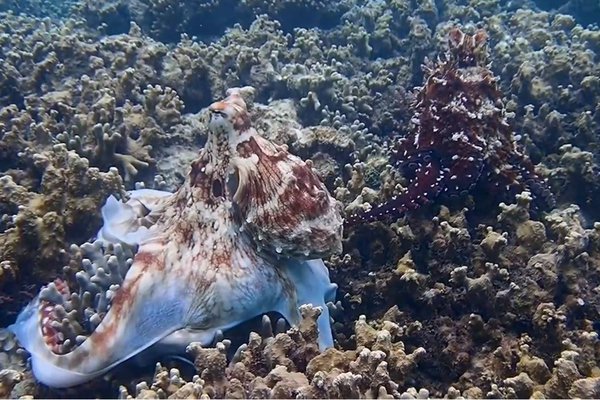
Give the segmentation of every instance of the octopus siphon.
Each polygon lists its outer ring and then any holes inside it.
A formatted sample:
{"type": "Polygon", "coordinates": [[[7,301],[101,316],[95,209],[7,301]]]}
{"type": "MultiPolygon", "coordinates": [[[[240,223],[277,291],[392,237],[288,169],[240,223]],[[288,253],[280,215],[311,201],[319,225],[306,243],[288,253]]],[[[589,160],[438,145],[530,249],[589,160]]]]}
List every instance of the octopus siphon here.
{"type": "Polygon", "coordinates": [[[285,146],[279,146],[260,136],[253,127],[243,95],[252,88],[229,89],[226,99],[213,103],[208,110],[208,139],[180,189],[173,193],[144,189],[131,192],[131,197],[126,203],[110,197],[102,210],[104,223],[92,248],[112,247],[116,255],[87,262],[83,271],[77,272],[77,281],[88,286],[84,291],[72,292],[69,285],[58,279],[47,286],[21,313],[11,329],[31,355],[33,373],[40,382],[53,387],[70,387],[103,375],[116,365],[140,353],[169,350],[183,353],[191,341],[210,346],[218,332],[268,312],[279,312],[292,327],[300,322],[299,307],[305,303],[320,307],[318,343],[322,350],[333,345],[327,302],[334,300],[336,289],[321,258],[341,251],[342,221],[339,207],[308,162],[290,154],[285,146]],[[94,306],[104,311],[95,313],[94,306]]]}

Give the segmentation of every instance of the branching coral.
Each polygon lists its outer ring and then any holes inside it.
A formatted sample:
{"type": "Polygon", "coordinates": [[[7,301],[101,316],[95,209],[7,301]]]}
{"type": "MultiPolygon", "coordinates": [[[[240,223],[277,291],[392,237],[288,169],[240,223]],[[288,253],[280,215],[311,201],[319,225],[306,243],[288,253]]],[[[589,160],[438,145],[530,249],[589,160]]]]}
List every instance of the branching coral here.
{"type": "Polygon", "coordinates": [[[2,195],[0,201],[5,224],[0,235],[0,258],[3,262],[3,272],[0,287],[4,294],[3,299],[4,303],[2,319],[15,312],[24,293],[19,292],[18,285],[26,285],[52,275],[67,261],[65,249],[69,243],[81,237],[90,237],[100,222],[98,213],[101,205],[111,193],[124,193],[121,178],[115,169],[105,173],[90,167],[86,159],[82,159],[74,151],[67,151],[66,146],[58,144],[49,152],[33,154],[23,153],[22,157],[31,161],[34,166],[31,176],[19,174],[3,176],[0,181],[2,195]],[[5,285],[7,272],[11,270],[13,285],[5,285]],[[44,264],[44,269],[37,268],[44,264]]]}

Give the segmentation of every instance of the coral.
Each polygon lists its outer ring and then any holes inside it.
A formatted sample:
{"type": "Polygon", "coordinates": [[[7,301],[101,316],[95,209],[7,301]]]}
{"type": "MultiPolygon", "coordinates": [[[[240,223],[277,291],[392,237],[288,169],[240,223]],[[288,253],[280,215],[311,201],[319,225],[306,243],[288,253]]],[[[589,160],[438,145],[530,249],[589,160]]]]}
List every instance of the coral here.
{"type": "Polygon", "coordinates": [[[30,375],[27,370],[27,354],[18,344],[17,340],[11,332],[5,329],[0,329],[0,347],[2,351],[0,354],[0,394],[5,398],[14,397],[18,397],[32,393],[30,389],[34,385],[30,375]]]}
{"type": "Polygon", "coordinates": [[[568,396],[571,398],[596,398],[600,396],[599,387],[599,378],[595,377],[596,378],[585,378],[579,379],[573,382],[568,392],[568,396]]]}
{"type": "Polygon", "coordinates": [[[597,18],[596,16],[600,10],[600,6],[593,2],[589,2],[582,0],[568,0],[568,1],[556,3],[557,2],[552,2],[538,1],[540,7],[546,8],[559,6],[558,9],[561,13],[567,13],[571,15],[582,25],[586,25],[592,23],[597,22],[597,18]]]}
{"type": "Polygon", "coordinates": [[[4,398],[8,398],[14,387],[18,383],[23,379],[22,374],[16,371],[7,369],[2,369],[4,370],[0,370],[0,395],[4,398]]]}
{"type": "Polygon", "coordinates": [[[561,353],[561,357],[556,361],[550,379],[544,384],[544,393],[549,397],[555,398],[560,397],[564,398],[568,396],[568,390],[574,382],[581,378],[581,376],[574,361],[574,359],[578,354],[572,351],[565,351],[561,353]]]}
{"type": "MultiPolygon", "coordinates": [[[[407,247],[411,250],[407,254],[390,252],[380,259],[364,251],[350,253],[353,259],[336,260],[331,274],[340,286],[346,312],[374,312],[391,307],[387,314],[405,332],[403,342],[422,346],[428,350],[419,364],[423,368],[441,369],[446,372],[432,379],[437,382],[445,381],[457,388],[463,396],[505,396],[528,397],[538,392],[548,396],[566,395],[572,383],[583,376],[591,377],[596,364],[592,355],[580,356],[574,359],[577,373],[564,387],[557,387],[558,383],[551,383],[544,389],[552,374],[545,360],[557,361],[561,351],[567,349],[582,354],[597,347],[597,338],[590,323],[595,317],[595,294],[581,277],[590,273],[589,257],[585,253],[593,241],[595,229],[583,229],[579,209],[573,207],[550,213],[541,221],[532,220],[530,214],[531,194],[517,194],[515,204],[501,204],[497,219],[479,227],[479,233],[464,229],[470,225],[463,211],[453,213],[443,206],[432,221],[424,220],[422,214],[399,220],[387,230],[367,230],[368,225],[357,229],[346,244],[348,248],[358,247],[353,238],[361,232],[381,242],[381,248],[407,247]],[[529,337],[522,337],[517,344],[515,326],[528,326],[529,337]],[[420,328],[415,332],[408,321],[418,320],[420,328]]],[[[444,395],[446,388],[438,392],[429,386],[430,392],[444,395]]]]}
{"type": "Polygon", "coordinates": [[[291,27],[306,26],[328,28],[332,22],[337,20],[347,11],[352,7],[353,1],[346,0],[333,3],[323,0],[280,1],[244,0],[242,3],[257,15],[267,13],[272,18],[279,20],[289,31],[291,27]]]}
{"type": "Polygon", "coordinates": [[[70,352],[84,341],[97,327],[108,310],[111,302],[133,262],[133,250],[120,244],[110,245],[103,249],[103,241],[97,241],[93,243],[85,243],[81,246],[71,245],[72,261],[65,269],[70,279],[77,282],[80,289],[78,293],[71,293],[66,283],[61,280],[57,279],[42,289],[39,296],[40,300],[55,305],[53,312],[47,313],[45,327],[49,339],[47,343],[55,354],[65,354],[70,352]],[[81,270],[74,268],[79,263],[81,270]]]}
{"type": "Polygon", "coordinates": [[[69,243],[80,237],[91,237],[100,222],[98,213],[101,205],[111,193],[124,195],[121,178],[115,169],[105,173],[91,167],[86,159],[81,158],[73,151],[68,151],[65,145],[57,144],[49,152],[37,153],[22,152],[22,159],[30,160],[33,170],[28,172],[32,175],[15,174],[14,178],[9,174],[0,179],[1,190],[4,194],[1,199],[2,210],[6,224],[0,234],[0,259],[3,263],[2,274],[3,312],[2,319],[15,312],[25,293],[20,293],[14,283],[24,285],[40,279],[47,279],[58,271],[68,261],[65,250],[69,243]],[[44,270],[36,267],[41,265],[45,266],[44,270]],[[14,284],[6,285],[7,281],[14,284]]]}
{"type": "Polygon", "coordinates": [[[600,168],[597,163],[593,154],[590,152],[582,150],[569,144],[565,144],[558,149],[556,166],[549,171],[549,180],[554,192],[561,196],[567,201],[573,201],[580,198],[580,205],[586,210],[594,211],[593,200],[600,191],[597,178],[600,174],[600,168]]]}
{"type": "MultiPolygon", "coordinates": [[[[302,321],[298,328],[274,336],[268,317],[263,328],[263,336],[251,332],[247,344],[243,344],[236,351],[232,361],[228,363],[226,354],[231,345],[229,339],[218,343],[215,348],[205,348],[193,342],[187,349],[194,358],[194,365],[198,373],[189,383],[183,380],[177,369],[169,370],[158,364],[152,383],[142,382],[136,386],[136,399],[145,396],[177,396],[183,393],[192,393],[196,396],[239,398],[251,397],[270,398],[321,398],[327,396],[334,398],[354,398],[390,394],[400,395],[396,389],[405,376],[414,370],[425,349],[418,349],[406,354],[403,343],[394,339],[395,334],[390,333],[386,328],[396,332],[398,328],[392,323],[387,323],[384,329],[377,330],[368,326],[364,317],[356,322],[355,333],[365,339],[357,342],[357,349],[343,351],[331,349],[319,354],[316,350],[316,320],[319,314],[316,308],[304,307],[302,314],[302,321]]],[[[128,397],[128,390],[122,386],[120,397],[128,397]]]]}
{"type": "Polygon", "coordinates": [[[16,339],[12,333],[5,329],[0,329],[0,341],[3,351],[0,355],[0,370],[16,370],[23,371],[26,365],[26,353],[19,347],[16,339]]]}
{"type": "Polygon", "coordinates": [[[14,157],[28,146],[41,150],[61,141],[82,156],[88,159],[91,165],[106,171],[112,166],[117,166],[130,184],[140,170],[148,170],[153,164],[152,147],[162,144],[173,127],[181,123],[183,104],[173,89],[151,84],[156,73],[151,64],[167,50],[154,42],[143,46],[136,34],[135,25],[131,27],[132,40],[126,43],[116,38],[100,42],[91,42],[93,35],[82,33],[77,24],[58,27],[42,24],[17,26],[19,20],[10,19],[4,22],[16,35],[21,34],[19,51],[12,52],[3,74],[8,80],[0,115],[3,131],[8,132],[0,141],[0,155],[4,154],[3,160],[13,163],[19,162],[14,157]],[[141,68],[140,63],[144,65],[146,77],[135,73],[133,67],[141,68]],[[82,58],[90,61],[86,64],[76,61],[82,58]],[[72,75],[78,76],[75,80],[64,78],[72,75]],[[38,28],[34,34],[26,29],[38,28]],[[43,95],[37,96],[39,90],[43,90],[43,95]],[[33,51],[35,58],[28,56],[33,51]],[[10,93],[19,93],[20,98],[10,93]]]}
{"type": "Polygon", "coordinates": [[[76,6],[79,15],[85,18],[88,24],[95,27],[104,23],[108,32],[113,34],[126,32],[128,20],[133,20],[156,39],[168,42],[176,41],[184,33],[191,36],[206,37],[223,33],[227,28],[235,24],[247,24],[253,17],[264,14],[273,19],[278,19],[288,32],[300,26],[317,26],[328,28],[354,5],[354,1],[346,0],[335,3],[319,0],[287,1],[266,1],[246,0],[239,2],[228,0],[215,0],[211,1],[197,0],[184,3],[168,0],[137,0],[133,2],[115,0],[100,4],[86,0],[76,6]]]}

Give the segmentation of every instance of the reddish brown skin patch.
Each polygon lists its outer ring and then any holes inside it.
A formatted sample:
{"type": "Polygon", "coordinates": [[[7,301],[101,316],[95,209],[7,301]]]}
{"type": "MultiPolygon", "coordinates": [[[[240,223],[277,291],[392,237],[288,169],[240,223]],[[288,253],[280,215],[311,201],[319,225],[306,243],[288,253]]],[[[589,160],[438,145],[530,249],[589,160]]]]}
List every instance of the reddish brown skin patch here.
{"type": "Polygon", "coordinates": [[[212,111],[222,112],[226,110],[227,106],[228,106],[226,102],[222,101],[219,101],[212,103],[209,108],[212,111]]]}
{"type": "MultiPolygon", "coordinates": [[[[255,154],[259,157],[257,176],[253,176],[246,186],[241,188],[240,197],[242,202],[248,204],[243,200],[251,198],[253,203],[258,206],[262,206],[271,200],[272,188],[264,183],[269,180],[258,180],[258,177],[269,177],[275,181],[281,178],[280,173],[276,166],[277,162],[285,160],[289,154],[285,151],[281,151],[274,154],[265,154],[254,138],[250,138],[249,140],[238,145],[237,150],[242,156],[247,158],[255,154]]],[[[289,186],[283,194],[283,200],[288,201],[285,208],[292,208],[300,214],[314,218],[321,214],[327,204],[313,199],[316,195],[314,187],[322,189],[322,184],[316,175],[306,165],[296,164],[292,168],[292,172],[297,181],[297,187],[289,186]]],[[[299,219],[291,216],[276,222],[283,223],[287,220],[290,224],[299,219]]]]}
{"type": "Polygon", "coordinates": [[[325,212],[329,205],[321,183],[314,173],[307,166],[295,165],[292,169],[293,173],[297,180],[297,187],[288,187],[284,193],[282,201],[289,202],[289,208],[296,210],[310,219],[314,219],[325,212]]]}
{"type": "Polygon", "coordinates": [[[413,107],[418,124],[407,136],[399,139],[395,144],[389,158],[409,181],[406,190],[388,201],[374,205],[370,211],[351,215],[346,219],[346,225],[398,217],[408,210],[413,210],[431,202],[439,196],[459,197],[469,193],[478,185],[483,193],[489,193],[494,199],[509,200],[522,190],[531,191],[534,200],[532,210],[553,207],[554,199],[543,180],[535,172],[534,166],[528,158],[515,144],[513,131],[507,122],[502,103],[503,96],[492,73],[487,64],[486,43],[487,35],[481,30],[473,36],[467,35],[455,27],[448,34],[449,52],[442,58],[424,67],[426,77],[424,86],[417,92],[413,107]]]}
{"type": "Polygon", "coordinates": [[[284,151],[278,152],[274,154],[269,154],[265,153],[258,143],[254,137],[250,137],[247,141],[242,142],[238,144],[236,149],[240,156],[246,158],[250,157],[255,154],[259,157],[259,162],[262,164],[266,163],[267,161],[271,163],[275,163],[286,159],[289,153],[284,151]]]}
{"type": "Polygon", "coordinates": [[[54,304],[52,304],[46,301],[42,301],[40,304],[40,320],[42,321],[47,318],[49,319],[46,324],[42,324],[42,334],[47,345],[51,347],[52,351],[58,354],[56,351],[56,347],[59,343],[57,332],[52,326],[52,322],[57,320],[57,319],[53,311],[54,304]],[[48,306],[52,306],[52,310],[48,311],[47,308],[48,306]],[[43,332],[43,328],[45,327],[46,333],[43,332]]]}
{"type": "MultiPolygon", "coordinates": [[[[194,190],[194,201],[202,201],[209,207],[216,205],[218,201],[223,200],[220,198],[215,198],[211,192],[211,183],[213,179],[213,176],[217,176],[217,179],[221,180],[221,177],[216,172],[210,176],[201,170],[206,167],[207,163],[206,159],[206,153],[201,154],[201,159],[197,160],[192,164],[192,168],[189,174],[190,185],[194,190]]],[[[179,209],[182,210],[186,208],[188,203],[188,196],[178,196],[176,203],[179,209]]]]}
{"type": "Polygon", "coordinates": [[[249,116],[247,113],[243,112],[244,113],[239,113],[237,117],[233,122],[234,129],[238,132],[244,132],[247,130],[251,127],[251,121],[249,116]]]}
{"type": "Polygon", "coordinates": [[[231,106],[235,111],[235,116],[232,122],[234,129],[238,132],[243,132],[250,128],[251,124],[250,118],[248,114],[240,103],[235,101],[237,99],[235,96],[231,96],[233,100],[229,102],[223,101],[216,102],[210,105],[209,110],[217,112],[222,112],[226,113],[231,106]]]}
{"type": "Polygon", "coordinates": [[[281,205],[278,210],[268,213],[261,214],[261,219],[252,223],[259,226],[263,230],[273,230],[280,233],[287,230],[293,230],[301,220],[306,220],[316,219],[327,212],[330,206],[328,195],[324,186],[310,167],[299,160],[291,159],[289,154],[285,149],[267,147],[267,152],[263,151],[259,142],[255,138],[251,138],[245,142],[238,144],[237,150],[241,156],[248,158],[255,154],[259,160],[256,171],[250,175],[247,182],[239,188],[238,198],[242,216],[248,214],[250,208],[261,207],[273,200],[283,179],[282,173],[276,164],[281,161],[288,163],[295,181],[286,187],[278,200],[281,205]]]}
{"type": "Polygon", "coordinates": [[[126,285],[122,286],[115,296],[112,303],[110,312],[112,315],[113,320],[111,324],[105,325],[102,331],[93,333],[88,340],[92,340],[97,350],[101,352],[101,353],[106,351],[108,346],[110,346],[115,338],[115,332],[120,321],[124,316],[136,297],[139,287],[139,281],[144,273],[139,273],[133,281],[129,281],[126,285]]]}
{"type": "Polygon", "coordinates": [[[231,258],[232,255],[227,246],[220,245],[217,251],[212,251],[210,259],[210,264],[214,266],[219,267],[223,265],[227,266],[231,266],[232,262],[231,258]]]}
{"type": "Polygon", "coordinates": [[[197,229],[204,229],[204,226],[196,227],[192,226],[189,224],[181,224],[177,227],[179,228],[176,233],[181,236],[181,241],[184,243],[191,243],[193,238],[194,232],[197,229]]]}
{"type": "Polygon", "coordinates": [[[193,186],[199,186],[203,184],[208,176],[203,172],[202,173],[202,168],[206,166],[206,162],[200,159],[193,162],[191,170],[189,174],[190,180],[190,184],[193,186]]]}
{"type": "Polygon", "coordinates": [[[144,272],[151,268],[156,270],[161,271],[165,269],[164,256],[160,256],[155,253],[149,252],[141,252],[136,254],[134,260],[135,263],[140,263],[144,265],[143,270],[144,272]]]}

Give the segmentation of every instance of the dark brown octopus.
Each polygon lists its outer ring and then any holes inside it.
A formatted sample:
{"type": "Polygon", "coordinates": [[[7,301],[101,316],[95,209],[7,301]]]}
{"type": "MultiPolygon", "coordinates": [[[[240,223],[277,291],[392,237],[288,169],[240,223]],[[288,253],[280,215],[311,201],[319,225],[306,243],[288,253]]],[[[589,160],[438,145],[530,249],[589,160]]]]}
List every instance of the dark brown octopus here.
{"type": "Polygon", "coordinates": [[[532,163],[516,145],[513,131],[508,122],[497,80],[487,64],[486,33],[480,29],[473,35],[468,35],[454,27],[448,34],[449,49],[445,56],[424,66],[425,82],[418,90],[414,104],[415,113],[412,120],[416,128],[393,146],[390,155],[391,161],[410,182],[405,190],[384,203],[376,205],[368,211],[351,215],[345,220],[348,225],[397,217],[410,210],[415,210],[441,196],[456,197],[467,195],[475,188],[499,200],[508,200],[516,194],[524,190],[531,192],[535,207],[541,208],[554,206],[554,199],[543,179],[536,174],[532,163]]]}

